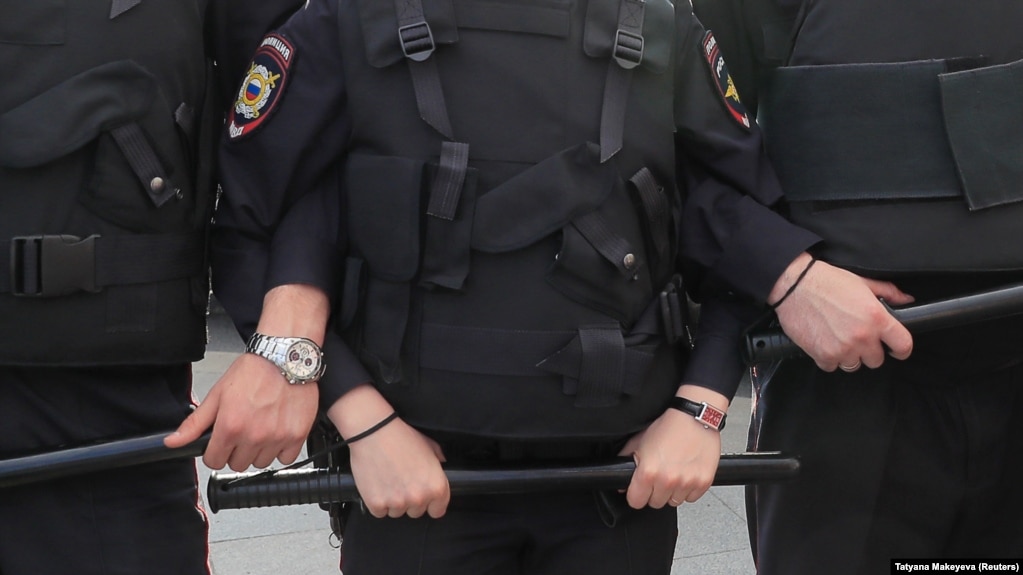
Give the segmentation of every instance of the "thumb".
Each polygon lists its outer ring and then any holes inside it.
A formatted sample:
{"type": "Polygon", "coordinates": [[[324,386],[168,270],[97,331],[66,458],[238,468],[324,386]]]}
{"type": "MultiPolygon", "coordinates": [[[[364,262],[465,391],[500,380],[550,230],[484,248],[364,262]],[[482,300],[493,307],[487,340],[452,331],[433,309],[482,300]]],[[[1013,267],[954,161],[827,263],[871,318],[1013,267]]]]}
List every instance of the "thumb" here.
{"type": "Polygon", "coordinates": [[[199,405],[179,426],[174,432],[164,438],[164,445],[172,449],[182,447],[198,439],[214,423],[216,411],[215,401],[209,400],[199,405]]]}

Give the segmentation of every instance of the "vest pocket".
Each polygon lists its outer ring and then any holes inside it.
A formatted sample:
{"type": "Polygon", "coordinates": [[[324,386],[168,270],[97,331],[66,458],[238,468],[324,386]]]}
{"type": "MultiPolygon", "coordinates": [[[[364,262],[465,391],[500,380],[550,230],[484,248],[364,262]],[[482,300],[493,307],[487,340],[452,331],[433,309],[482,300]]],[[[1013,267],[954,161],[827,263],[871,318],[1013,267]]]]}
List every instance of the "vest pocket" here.
{"type": "Polygon", "coordinates": [[[396,157],[353,155],[346,165],[345,193],[347,197],[347,218],[350,238],[355,250],[365,261],[371,276],[394,282],[409,282],[418,272],[420,253],[420,201],[423,191],[423,177],[425,164],[421,161],[396,157]]]}

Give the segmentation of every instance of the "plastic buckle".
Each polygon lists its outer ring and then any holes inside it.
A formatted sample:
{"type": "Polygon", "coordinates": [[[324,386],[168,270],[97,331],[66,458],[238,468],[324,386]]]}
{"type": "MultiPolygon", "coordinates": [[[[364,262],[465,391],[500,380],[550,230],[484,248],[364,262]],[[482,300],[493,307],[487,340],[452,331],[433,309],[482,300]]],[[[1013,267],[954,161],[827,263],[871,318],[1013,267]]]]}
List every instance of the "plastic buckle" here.
{"type": "Polygon", "coordinates": [[[399,27],[398,31],[399,39],[403,53],[408,58],[414,61],[420,62],[428,59],[435,49],[435,44],[431,29],[425,20],[415,23],[399,27]]]}
{"type": "Polygon", "coordinates": [[[618,29],[616,33],[613,56],[617,63],[623,68],[627,70],[632,69],[640,65],[643,57],[644,47],[644,40],[643,36],[620,29],[618,29]]]}
{"type": "Polygon", "coordinates": [[[99,235],[93,235],[84,239],[70,235],[39,235],[14,237],[11,243],[11,295],[23,297],[52,297],[66,295],[80,291],[97,292],[95,277],[95,240],[99,235]]]}

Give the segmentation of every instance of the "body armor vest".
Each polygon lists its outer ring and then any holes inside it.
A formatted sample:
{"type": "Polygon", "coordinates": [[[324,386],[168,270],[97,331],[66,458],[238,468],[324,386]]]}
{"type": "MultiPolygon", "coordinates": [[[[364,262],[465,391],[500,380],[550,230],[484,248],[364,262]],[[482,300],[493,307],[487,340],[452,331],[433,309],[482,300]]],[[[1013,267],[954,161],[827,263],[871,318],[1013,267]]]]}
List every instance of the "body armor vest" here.
{"type": "Polygon", "coordinates": [[[533,2],[519,3],[437,0],[395,3],[363,0],[341,4],[340,33],[354,134],[344,172],[348,230],[351,246],[339,323],[385,395],[408,422],[425,429],[492,437],[586,439],[619,437],[642,428],[663,411],[680,382],[678,347],[669,344],[681,330],[678,285],[673,281],[678,200],[675,193],[672,121],[672,73],[675,21],[669,2],[533,2]]]}
{"type": "Polygon", "coordinates": [[[797,20],[788,65],[775,70],[768,92],[761,94],[759,120],[790,205],[792,220],[826,238],[820,255],[833,263],[875,275],[896,276],[905,272],[970,272],[1023,270],[1023,162],[1023,110],[1017,104],[1023,93],[1023,39],[1009,26],[991,26],[992,22],[1023,22],[1023,4],[1010,0],[984,0],[980,2],[899,0],[806,2],[797,20]]]}
{"type": "Polygon", "coordinates": [[[207,94],[210,73],[202,38],[205,1],[59,0],[55,1],[6,3],[0,26],[0,66],[7,74],[0,95],[0,314],[5,328],[0,335],[0,365],[105,365],[186,362],[201,358],[205,344],[205,315],[208,297],[204,234],[210,216],[213,193],[211,161],[218,123],[206,106],[217,104],[213,94],[207,94]]]}

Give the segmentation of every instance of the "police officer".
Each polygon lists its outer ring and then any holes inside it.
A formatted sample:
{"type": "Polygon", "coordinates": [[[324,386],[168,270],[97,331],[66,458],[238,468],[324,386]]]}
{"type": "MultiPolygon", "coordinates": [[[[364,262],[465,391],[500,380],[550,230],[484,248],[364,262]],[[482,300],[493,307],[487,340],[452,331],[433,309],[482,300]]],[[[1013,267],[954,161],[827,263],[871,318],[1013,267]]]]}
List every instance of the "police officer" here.
{"type": "MultiPolygon", "coordinates": [[[[208,293],[205,238],[214,198],[213,152],[224,114],[218,84],[236,85],[252,48],[270,26],[296,7],[295,0],[262,3],[254,10],[232,2],[124,0],[77,0],[73,2],[5,2],[0,8],[0,60],[5,74],[0,93],[0,299],[0,458],[174,429],[192,407],[190,364],[204,355],[208,293]]],[[[206,520],[199,507],[195,463],[181,460],[0,489],[0,573],[7,575],[145,573],[175,575],[209,573],[206,520]]]]}
{"type": "MultiPolygon", "coordinates": [[[[824,238],[811,250],[817,257],[866,277],[891,279],[920,302],[952,297],[1021,280],[1023,269],[1019,221],[1023,211],[1019,100],[1023,63],[1023,42],[1015,31],[1023,19],[1023,9],[1018,2],[995,0],[982,2],[784,1],[701,0],[694,3],[700,19],[714,31],[731,63],[739,94],[755,108],[787,199],[792,220],[824,238]]],[[[751,447],[800,454],[804,466],[797,481],[749,488],[750,533],[759,574],[887,573],[892,558],[1023,557],[1023,497],[1020,492],[1023,409],[1023,354],[1019,347],[1023,321],[1005,319],[916,336],[909,360],[880,365],[859,357],[830,374],[804,360],[754,368],[757,396],[751,447]]],[[[783,304],[776,310],[783,323],[795,312],[783,304]]],[[[813,288],[815,271],[810,270],[804,287],[813,288]]]]}
{"type": "MultiPolygon", "coordinates": [[[[768,209],[781,195],[761,149],[760,135],[732,91],[720,52],[686,5],[629,0],[562,3],[352,2],[313,1],[260,44],[230,115],[221,159],[224,189],[215,224],[214,291],[248,337],[248,349],[180,430],[183,441],[215,419],[220,429],[233,411],[220,399],[257,394],[267,421],[308,430],[317,399],[350,447],[350,462],[364,505],[346,509],[342,557],[346,573],[668,573],[675,544],[676,505],[699,498],[710,485],[720,453],[719,429],[741,373],[735,342],[754,308],[730,293],[703,288],[700,326],[692,353],[686,353],[685,297],[679,280],[678,245],[694,244],[687,267],[701,287],[722,281],[698,272],[700,260],[724,252],[744,279],[742,294],[763,302],[772,290],[793,287],[808,246],[819,240],[768,209]],[[581,493],[523,497],[491,494],[452,500],[440,463],[584,460],[617,454],[634,456],[639,467],[625,496],[581,493]]],[[[206,459],[235,468],[296,454],[300,443],[248,444],[227,440],[207,449],[206,459]]],[[[805,306],[812,291],[792,289],[792,303],[805,306]]]]}

